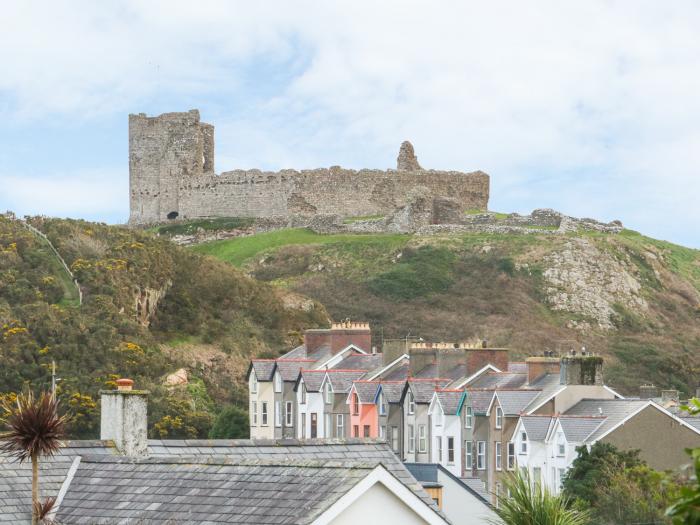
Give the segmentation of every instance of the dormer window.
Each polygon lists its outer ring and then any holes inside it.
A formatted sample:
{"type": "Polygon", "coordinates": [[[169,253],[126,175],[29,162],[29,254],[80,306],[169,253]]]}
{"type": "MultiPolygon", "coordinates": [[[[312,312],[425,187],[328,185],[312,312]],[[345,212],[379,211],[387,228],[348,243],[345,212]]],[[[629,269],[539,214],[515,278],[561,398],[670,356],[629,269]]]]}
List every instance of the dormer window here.
{"type": "Polygon", "coordinates": [[[327,404],[331,404],[333,401],[333,394],[331,388],[330,382],[326,382],[325,387],[325,400],[327,404]]]}
{"type": "Polygon", "coordinates": [[[496,407],[495,422],[496,429],[502,429],[503,423],[503,411],[501,407],[496,407]]]}
{"type": "Polygon", "coordinates": [[[282,379],[280,374],[276,373],[274,377],[274,389],[275,393],[281,393],[282,391],[282,379]]]}
{"type": "Polygon", "coordinates": [[[466,408],[465,417],[465,428],[472,428],[473,424],[473,410],[471,406],[467,406],[466,408]]]}
{"type": "Polygon", "coordinates": [[[521,431],[521,446],[520,453],[523,454],[527,454],[528,450],[527,438],[527,434],[524,430],[522,433],[521,431]]]}
{"type": "Polygon", "coordinates": [[[415,413],[415,400],[413,395],[411,391],[409,389],[408,396],[408,414],[411,415],[415,413]]]}
{"type": "Polygon", "coordinates": [[[250,379],[250,392],[254,394],[257,393],[258,389],[258,382],[254,370],[251,374],[250,379]]]}
{"type": "Polygon", "coordinates": [[[307,393],[305,385],[303,381],[302,380],[301,387],[301,398],[300,402],[301,404],[305,404],[306,402],[306,395],[307,393]]]}
{"type": "Polygon", "coordinates": [[[565,456],[566,454],[566,444],[563,433],[561,433],[561,432],[557,434],[557,455],[560,456],[565,456]]]}
{"type": "Polygon", "coordinates": [[[358,393],[353,393],[352,403],[353,411],[353,415],[359,415],[360,410],[359,405],[359,398],[357,394],[358,393]]]}

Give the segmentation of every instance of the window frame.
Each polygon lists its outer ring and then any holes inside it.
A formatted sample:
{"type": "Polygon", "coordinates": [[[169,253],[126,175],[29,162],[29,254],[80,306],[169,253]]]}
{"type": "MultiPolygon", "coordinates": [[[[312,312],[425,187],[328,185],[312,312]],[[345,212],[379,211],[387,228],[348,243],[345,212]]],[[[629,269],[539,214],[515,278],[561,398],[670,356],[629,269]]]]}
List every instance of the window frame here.
{"type": "Polygon", "coordinates": [[[274,421],[275,427],[282,427],[282,411],[281,402],[279,401],[275,401],[275,406],[274,421]]]}
{"type": "Polygon", "coordinates": [[[307,398],[307,392],[306,387],[304,382],[302,380],[301,385],[301,389],[300,404],[306,404],[307,398]]]}
{"type": "Polygon", "coordinates": [[[400,449],[399,444],[399,427],[397,426],[392,426],[391,429],[392,450],[397,453],[398,453],[400,449]]]}
{"type": "Polygon", "coordinates": [[[416,443],[415,434],[415,427],[412,423],[407,425],[408,429],[408,452],[411,453],[415,453],[415,447],[416,443]]]}
{"type": "Polygon", "coordinates": [[[427,453],[427,430],[426,425],[422,424],[423,425],[418,425],[418,453],[427,453]]]}
{"type": "Polygon", "coordinates": [[[469,429],[473,428],[473,409],[470,405],[466,407],[465,416],[465,428],[469,429]]]}
{"type": "Polygon", "coordinates": [[[262,401],[261,404],[261,426],[268,426],[268,402],[266,401],[262,401]]]}
{"type": "Polygon", "coordinates": [[[359,416],[360,412],[360,407],[359,396],[356,390],[354,393],[353,391],[352,404],[352,415],[357,416],[359,416]]]}
{"type": "Polygon", "coordinates": [[[408,395],[408,402],[407,406],[408,414],[410,415],[414,415],[415,413],[415,399],[410,389],[409,388],[408,395]]]}
{"type": "Polygon", "coordinates": [[[507,443],[507,470],[511,471],[515,470],[516,463],[515,458],[515,443],[511,441],[507,443]]]}
{"type": "Polygon", "coordinates": [[[333,393],[331,388],[330,381],[326,381],[324,388],[325,402],[327,404],[332,404],[333,402],[333,393]]]}
{"type": "Polygon", "coordinates": [[[436,447],[437,463],[442,464],[443,460],[443,451],[442,440],[442,436],[436,436],[435,440],[436,442],[436,447]]]}
{"type": "Polygon", "coordinates": [[[309,417],[310,419],[310,432],[309,436],[312,440],[313,439],[318,437],[318,413],[315,412],[311,412],[309,417]]]}
{"type": "Polygon", "coordinates": [[[495,415],[495,428],[498,429],[502,429],[503,427],[503,411],[501,407],[497,405],[495,415]]]}
{"type": "Polygon", "coordinates": [[[257,394],[258,392],[258,381],[254,371],[251,374],[250,389],[250,393],[253,394],[257,394]]]}
{"type": "Polygon", "coordinates": [[[253,400],[255,401],[251,401],[251,407],[252,425],[257,426],[258,424],[257,402],[257,401],[253,400]]]}
{"type": "Polygon", "coordinates": [[[344,414],[340,413],[342,414],[336,414],[336,437],[340,438],[344,438],[345,436],[344,428],[345,428],[344,414]]]}
{"type": "Polygon", "coordinates": [[[556,443],[557,449],[557,456],[560,457],[565,457],[566,455],[566,444],[564,435],[562,432],[558,432],[560,433],[557,433],[557,439],[556,443]]]}
{"type": "Polygon", "coordinates": [[[283,389],[282,379],[280,374],[277,371],[274,376],[274,392],[277,393],[282,393],[283,389]]]}
{"type": "Polygon", "coordinates": [[[455,461],[455,440],[454,436],[447,436],[447,465],[454,465],[455,461]]]}
{"type": "Polygon", "coordinates": [[[486,441],[477,441],[477,470],[486,470],[487,467],[486,462],[487,449],[486,445],[486,441]]]}
{"type": "Polygon", "coordinates": [[[378,394],[378,401],[379,415],[386,415],[386,408],[384,402],[384,396],[381,390],[378,394]]]}
{"type": "Polygon", "coordinates": [[[363,438],[370,438],[371,436],[371,426],[369,425],[363,425],[363,438]]]}
{"type": "Polygon", "coordinates": [[[293,407],[293,402],[291,401],[286,401],[285,404],[285,426],[288,427],[292,427],[293,425],[294,418],[293,407]]]}
{"type": "Polygon", "coordinates": [[[465,469],[472,470],[474,466],[473,457],[473,442],[470,440],[465,440],[465,469]]]}
{"type": "Polygon", "coordinates": [[[328,413],[324,413],[324,436],[327,438],[333,438],[332,434],[333,430],[332,425],[332,414],[328,413]]]}
{"type": "Polygon", "coordinates": [[[358,438],[359,436],[359,425],[355,424],[352,428],[353,428],[353,437],[358,438]]]}
{"type": "Polygon", "coordinates": [[[527,432],[525,431],[521,431],[520,436],[520,454],[526,454],[528,453],[528,449],[527,432]]]}
{"type": "Polygon", "coordinates": [[[495,468],[498,472],[502,470],[502,444],[500,441],[496,441],[495,444],[494,450],[495,456],[495,468]]]}

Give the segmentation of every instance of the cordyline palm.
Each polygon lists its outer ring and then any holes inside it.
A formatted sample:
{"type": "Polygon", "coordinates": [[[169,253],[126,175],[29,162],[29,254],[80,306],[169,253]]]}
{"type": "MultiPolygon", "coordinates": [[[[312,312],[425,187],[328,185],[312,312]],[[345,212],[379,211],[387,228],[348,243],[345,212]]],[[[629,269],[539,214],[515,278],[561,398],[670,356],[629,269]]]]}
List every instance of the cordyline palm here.
{"type": "Polygon", "coordinates": [[[518,472],[509,476],[505,482],[505,493],[511,495],[508,497],[502,495],[499,499],[499,504],[495,512],[500,519],[490,521],[494,525],[584,525],[589,523],[589,517],[587,513],[569,508],[569,503],[565,497],[554,495],[540,483],[533,483],[528,474],[522,474],[518,472]]]}
{"type": "Polygon", "coordinates": [[[66,417],[58,414],[58,401],[52,393],[42,392],[37,399],[29,390],[28,392],[17,396],[16,405],[8,404],[3,406],[7,415],[5,423],[9,430],[0,435],[0,450],[22,462],[30,460],[32,465],[32,525],[38,524],[52,505],[52,501],[40,502],[39,491],[39,458],[53,456],[60,448],[66,421],[66,417]]]}

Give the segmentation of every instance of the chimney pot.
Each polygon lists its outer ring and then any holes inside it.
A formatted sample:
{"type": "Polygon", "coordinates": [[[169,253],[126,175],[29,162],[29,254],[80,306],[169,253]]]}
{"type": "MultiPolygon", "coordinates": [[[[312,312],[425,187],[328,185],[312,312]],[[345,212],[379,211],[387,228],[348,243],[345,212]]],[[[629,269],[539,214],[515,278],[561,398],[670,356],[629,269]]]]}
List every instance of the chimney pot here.
{"type": "Polygon", "coordinates": [[[115,382],[117,386],[117,390],[120,391],[130,391],[133,389],[134,381],[130,379],[126,378],[120,378],[122,379],[117,379],[115,382]]]}

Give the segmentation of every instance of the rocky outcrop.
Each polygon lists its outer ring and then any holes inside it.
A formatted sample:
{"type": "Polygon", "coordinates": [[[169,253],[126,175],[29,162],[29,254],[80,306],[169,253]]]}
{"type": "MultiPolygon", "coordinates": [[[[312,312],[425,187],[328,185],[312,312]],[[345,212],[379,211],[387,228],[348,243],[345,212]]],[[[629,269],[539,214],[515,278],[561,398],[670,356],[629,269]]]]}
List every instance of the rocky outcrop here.
{"type": "MultiPolygon", "coordinates": [[[[590,241],[584,238],[577,238],[566,242],[563,250],[550,254],[544,258],[545,268],[543,275],[547,284],[546,291],[548,303],[552,309],[569,312],[589,319],[603,329],[614,329],[615,305],[620,305],[636,313],[643,314],[648,308],[648,304],[641,295],[642,285],[633,274],[632,268],[611,255],[600,250],[590,241]]],[[[591,324],[586,321],[574,320],[572,327],[585,329],[591,324]]]]}
{"type": "Polygon", "coordinates": [[[169,281],[161,288],[159,289],[137,287],[134,292],[135,300],[135,307],[134,311],[136,320],[143,326],[149,326],[157,311],[158,304],[165,295],[173,283],[169,281]]]}
{"type": "Polygon", "coordinates": [[[401,144],[398,157],[397,158],[397,170],[402,171],[413,171],[422,170],[414,151],[413,145],[409,141],[405,141],[401,144]]]}
{"type": "Polygon", "coordinates": [[[398,208],[386,223],[386,231],[397,233],[407,233],[416,231],[417,229],[430,223],[433,215],[433,199],[428,188],[419,187],[411,191],[406,205],[398,208]]]}

